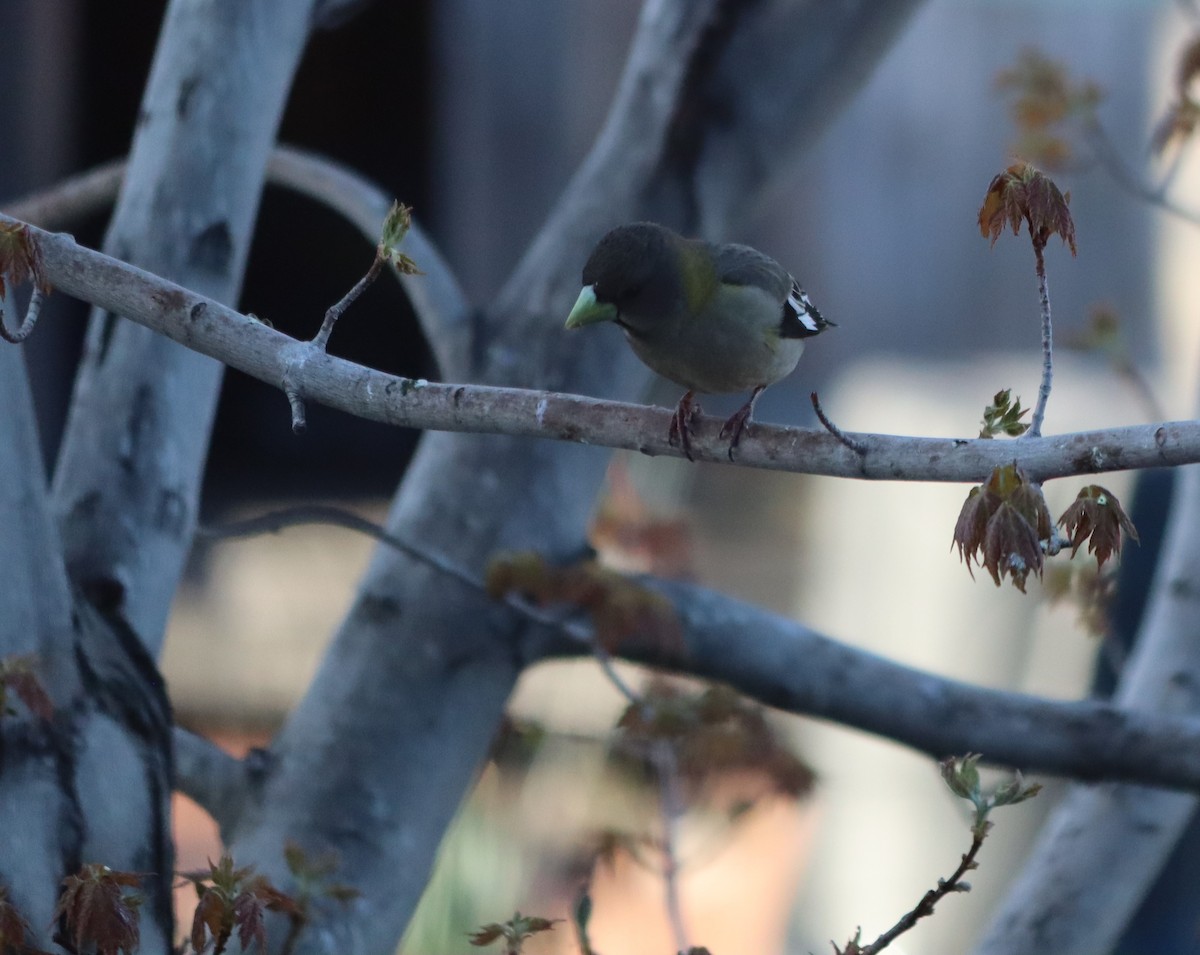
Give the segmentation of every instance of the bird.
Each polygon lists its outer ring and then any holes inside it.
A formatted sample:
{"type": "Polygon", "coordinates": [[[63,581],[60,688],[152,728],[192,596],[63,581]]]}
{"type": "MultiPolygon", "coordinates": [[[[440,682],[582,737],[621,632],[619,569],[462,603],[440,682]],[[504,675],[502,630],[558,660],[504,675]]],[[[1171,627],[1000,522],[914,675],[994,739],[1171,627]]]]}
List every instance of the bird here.
{"type": "Polygon", "coordinates": [[[723,394],[751,390],[750,399],[722,426],[721,439],[728,439],[730,461],[762,391],[794,371],[806,340],[837,324],[825,319],[790,273],[771,257],[749,246],[686,238],[653,221],[617,226],[602,237],[591,252],[582,271],[582,289],[567,318],[567,330],[608,321],[620,326],[637,357],[654,371],[686,389],[672,418],[667,440],[692,461],[691,422],[701,412],[694,400],[697,392],[723,394]]]}

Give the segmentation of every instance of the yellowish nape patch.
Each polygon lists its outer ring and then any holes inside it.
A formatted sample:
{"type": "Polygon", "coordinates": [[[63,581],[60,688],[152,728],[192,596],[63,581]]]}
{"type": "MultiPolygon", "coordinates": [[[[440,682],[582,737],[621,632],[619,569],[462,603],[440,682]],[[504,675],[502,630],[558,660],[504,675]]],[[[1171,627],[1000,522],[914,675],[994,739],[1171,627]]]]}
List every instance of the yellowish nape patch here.
{"type": "Polygon", "coordinates": [[[693,315],[700,313],[711,300],[718,287],[718,277],[703,243],[694,241],[686,241],[681,256],[681,267],[684,293],[686,297],[689,313],[693,315]]]}

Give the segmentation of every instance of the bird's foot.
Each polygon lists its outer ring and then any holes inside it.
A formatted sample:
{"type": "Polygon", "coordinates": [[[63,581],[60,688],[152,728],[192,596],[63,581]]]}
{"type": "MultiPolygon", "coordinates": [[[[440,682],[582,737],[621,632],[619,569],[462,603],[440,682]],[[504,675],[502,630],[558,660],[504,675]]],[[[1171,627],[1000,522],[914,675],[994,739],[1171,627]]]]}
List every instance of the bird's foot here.
{"type": "Polygon", "coordinates": [[[680,448],[685,456],[689,461],[694,461],[691,446],[692,420],[700,415],[701,409],[699,405],[694,402],[694,391],[688,391],[680,400],[671,421],[668,436],[669,444],[680,448]]]}
{"type": "Polygon", "coordinates": [[[765,389],[765,385],[757,386],[748,401],[724,423],[719,436],[722,440],[729,439],[729,445],[727,455],[731,462],[735,461],[735,451],[739,443],[742,432],[751,419],[754,407],[760,394],[765,389]]]}

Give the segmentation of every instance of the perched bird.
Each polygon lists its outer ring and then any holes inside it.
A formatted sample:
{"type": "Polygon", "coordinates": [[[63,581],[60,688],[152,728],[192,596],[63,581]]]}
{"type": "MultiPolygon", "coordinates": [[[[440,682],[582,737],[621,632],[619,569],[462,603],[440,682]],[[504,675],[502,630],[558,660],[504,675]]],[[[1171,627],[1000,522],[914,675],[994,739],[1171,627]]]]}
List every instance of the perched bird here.
{"type": "Polygon", "coordinates": [[[699,408],[693,401],[696,392],[713,393],[753,391],[747,403],[725,422],[720,437],[730,439],[730,459],[762,391],[794,370],[807,339],[830,326],[789,273],[774,260],[749,246],[734,244],[716,245],[700,240],[689,240],[658,224],[646,222],[620,226],[607,233],[594,248],[582,272],[583,288],[566,321],[569,329],[609,320],[621,327],[635,353],[648,367],[686,389],[670,425],[669,440],[691,458],[690,423],[699,408]]]}

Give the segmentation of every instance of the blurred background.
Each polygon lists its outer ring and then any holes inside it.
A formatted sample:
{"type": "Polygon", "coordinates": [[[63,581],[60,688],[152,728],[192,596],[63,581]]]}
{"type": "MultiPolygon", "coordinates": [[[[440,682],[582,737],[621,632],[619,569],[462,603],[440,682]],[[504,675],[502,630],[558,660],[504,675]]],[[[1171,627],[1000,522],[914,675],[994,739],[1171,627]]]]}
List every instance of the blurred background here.
{"type": "MultiPolygon", "coordinates": [[[[1120,160],[1152,181],[1158,172],[1146,145],[1170,94],[1175,61],[1196,23],[1185,4],[928,0],[849,109],[814,134],[808,155],[722,239],[751,242],[789,266],[836,329],[811,344],[796,373],[758,404],[760,420],[811,425],[810,390],[844,430],[973,437],[993,393],[1007,386],[1032,406],[1041,369],[1037,293],[1028,241],[1005,236],[990,249],[975,220],[989,180],[1010,161],[1016,135],[995,78],[1033,46],[1106,92],[1099,115],[1120,160]]],[[[477,304],[494,294],[591,143],[606,110],[641,5],[633,0],[416,0],[372,4],[340,28],[315,37],[301,67],[281,136],[355,167],[416,208],[477,304]]],[[[595,542],[618,565],[683,574],[890,658],[975,683],[1071,698],[1089,692],[1099,645],[1069,601],[1051,604],[1035,580],[1026,595],[968,576],[949,546],[965,487],[853,482],[618,456],[595,542]]],[[[819,776],[810,797],[777,796],[751,771],[722,780],[713,806],[688,814],[682,840],[684,914],[694,939],[716,952],[804,952],[885,930],[954,866],[969,843],[965,811],[944,791],[931,760],[875,738],[800,718],[771,718],[819,776]]],[[[606,737],[622,701],[590,664],[550,664],[527,675],[511,705],[514,716],[543,727],[538,744],[487,769],[462,814],[404,949],[429,954],[464,950],[466,931],[514,911],[563,914],[586,869],[584,848],[597,829],[654,833],[654,793],[612,772],[606,737]]],[[[174,614],[163,665],[179,719],[239,752],[264,742],[305,687],[369,557],[369,543],[338,529],[299,528],[277,537],[198,547],[174,614]]],[[[1080,255],[1052,243],[1046,258],[1060,344],[1083,333],[1097,307],[1114,313],[1154,402],[1103,356],[1058,350],[1047,434],[1193,415],[1200,231],[1156,212],[1084,156],[1055,180],[1072,194],[1080,255]]],[[[149,0],[6,0],[0,7],[1,196],[14,197],[126,152],[164,6],[149,0]]],[[[283,397],[234,372],[226,380],[205,491],[204,520],[213,522],[301,501],[335,502],[379,518],[419,436],[312,407],[306,435],[293,436],[283,397]]],[[[372,249],[312,202],[269,188],[241,305],[293,335],[312,336],[323,313],[369,266],[372,249]]],[[[954,897],[892,950],[947,954],[967,948],[1051,802],[1053,794],[999,815],[969,895],[954,897]]],[[[655,864],[626,851],[595,871],[595,945],[602,952],[665,952],[671,944],[655,864]]],[[[437,376],[398,288],[381,280],[339,326],[331,350],[397,374],[437,376]]],[[[86,311],[58,299],[27,347],[48,463],[53,461],[86,311]]],[[[193,868],[220,851],[202,812],[180,800],[181,868],[193,868]]],[[[1058,481],[1046,490],[1057,515],[1084,481],[1058,481]]],[[[1196,169],[1178,169],[1176,195],[1200,199],[1196,169]]],[[[538,951],[574,951],[566,929],[537,940],[538,951]]],[[[81,242],[100,243],[102,219],[76,226],[81,242]]],[[[1134,489],[1126,475],[1103,478],[1126,504],[1134,489]]],[[[679,394],[664,382],[647,399],[672,406],[679,394]]],[[[728,414],[742,398],[706,400],[706,411],[728,414]]]]}

